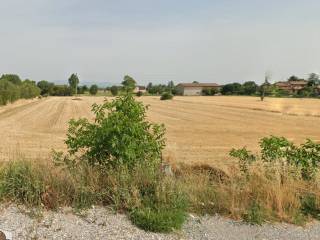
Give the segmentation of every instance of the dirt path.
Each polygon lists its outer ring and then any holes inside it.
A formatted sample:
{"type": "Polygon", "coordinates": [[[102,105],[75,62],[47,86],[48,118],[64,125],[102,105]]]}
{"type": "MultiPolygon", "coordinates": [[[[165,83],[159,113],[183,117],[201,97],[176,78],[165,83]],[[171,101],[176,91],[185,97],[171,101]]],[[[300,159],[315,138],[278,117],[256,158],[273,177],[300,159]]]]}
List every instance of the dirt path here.
{"type": "MultiPolygon", "coordinates": [[[[159,101],[159,97],[143,97],[138,99],[150,105],[148,113],[149,120],[165,124],[167,129],[167,145],[165,156],[174,161],[181,161],[190,163],[203,162],[226,165],[230,162],[227,154],[231,148],[246,146],[255,150],[259,139],[272,134],[286,137],[298,143],[308,138],[320,141],[320,100],[314,99],[287,99],[267,98],[265,102],[260,102],[258,98],[248,97],[175,97],[173,101],[159,101]]],[[[1,131],[0,160],[16,159],[22,157],[47,159],[52,149],[65,150],[64,140],[68,124],[69,118],[87,117],[91,118],[90,107],[94,102],[102,103],[104,97],[83,97],[79,100],[75,100],[71,97],[52,97],[45,99],[27,102],[0,108],[0,127],[1,131]]]]}

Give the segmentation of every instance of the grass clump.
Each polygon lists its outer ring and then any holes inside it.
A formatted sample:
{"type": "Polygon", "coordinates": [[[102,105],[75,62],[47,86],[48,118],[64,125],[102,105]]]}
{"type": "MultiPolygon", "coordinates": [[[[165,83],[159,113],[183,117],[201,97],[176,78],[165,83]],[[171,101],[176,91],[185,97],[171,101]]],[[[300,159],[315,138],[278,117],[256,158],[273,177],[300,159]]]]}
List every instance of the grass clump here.
{"type": "Polygon", "coordinates": [[[1,167],[0,176],[0,198],[7,200],[13,200],[23,204],[30,205],[40,206],[41,202],[42,202],[41,197],[42,193],[45,191],[44,174],[39,168],[30,162],[24,161],[19,161],[15,162],[10,162],[6,164],[1,167]]]}
{"type": "Polygon", "coordinates": [[[316,197],[316,195],[309,193],[301,197],[301,209],[302,213],[306,216],[310,216],[318,220],[320,220],[320,205],[319,198],[316,197]]]}
{"type": "Polygon", "coordinates": [[[263,208],[261,207],[259,203],[255,202],[252,203],[252,204],[247,210],[243,216],[243,219],[247,222],[253,224],[260,225],[264,222],[266,217],[265,218],[265,213],[263,208]]]}

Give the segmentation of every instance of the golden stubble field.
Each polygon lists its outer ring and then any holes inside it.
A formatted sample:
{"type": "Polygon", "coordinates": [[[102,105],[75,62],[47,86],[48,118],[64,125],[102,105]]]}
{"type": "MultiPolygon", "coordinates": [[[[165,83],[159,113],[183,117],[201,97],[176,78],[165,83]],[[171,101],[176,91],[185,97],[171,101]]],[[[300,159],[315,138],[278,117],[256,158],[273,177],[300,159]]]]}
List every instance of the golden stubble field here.
{"type": "MultiPolygon", "coordinates": [[[[265,136],[272,135],[284,136],[298,143],[307,138],[320,141],[320,100],[314,99],[300,99],[268,98],[263,102],[254,97],[176,97],[171,101],[160,101],[158,97],[143,97],[138,99],[150,106],[147,117],[152,121],[165,124],[167,129],[167,145],[164,156],[171,161],[190,163],[206,163],[218,165],[227,165],[231,162],[228,153],[232,148],[246,146],[251,149],[257,150],[259,139],[265,136]]],[[[51,149],[65,150],[64,141],[68,125],[67,124],[70,118],[86,117],[91,118],[91,106],[94,102],[101,103],[104,97],[81,97],[82,100],[75,100],[71,97],[52,97],[44,99],[31,101],[20,101],[12,105],[0,107],[0,160],[10,160],[19,158],[36,159],[49,159],[51,149]]]]}

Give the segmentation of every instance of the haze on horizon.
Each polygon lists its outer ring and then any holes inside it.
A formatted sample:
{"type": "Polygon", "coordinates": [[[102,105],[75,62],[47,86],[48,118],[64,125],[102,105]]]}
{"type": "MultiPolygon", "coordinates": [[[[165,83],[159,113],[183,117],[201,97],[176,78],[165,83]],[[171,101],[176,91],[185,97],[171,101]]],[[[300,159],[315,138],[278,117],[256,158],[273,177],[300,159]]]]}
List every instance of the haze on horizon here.
{"type": "Polygon", "coordinates": [[[177,83],[195,81],[224,83],[236,81],[242,82],[251,80],[262,82],[266,71],[272,72],[272,81],[283,80],[294,74],[305,78],[309,72],[320,72],[320,33],[318,29],[320,22],[320,2],[316,0],[297,1],[299,0],[268,1],[256,0],[231,1],[203,0],[179,0],[175,1],[163,0],[94,0],[90,1],[80,0],[0,0],[0,32],[1,36],[0,53],[0,73],[18,73],[21,77],[36,80],[65,81],[72,72],[78,73],[81,81],[101,83],[119,83],[125,74],[132,75],[141,85],[149,82],[162,83],[172,80],[177,83]]]}

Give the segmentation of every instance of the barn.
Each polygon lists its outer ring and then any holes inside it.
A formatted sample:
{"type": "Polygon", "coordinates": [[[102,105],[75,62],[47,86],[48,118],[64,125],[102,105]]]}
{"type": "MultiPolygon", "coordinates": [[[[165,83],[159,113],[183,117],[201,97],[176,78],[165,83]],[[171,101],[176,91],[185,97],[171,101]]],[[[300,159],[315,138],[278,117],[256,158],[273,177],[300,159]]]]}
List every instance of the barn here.
{"type": "Polygon", "coordinates": [[[179,95],[188,96],[199,96],[203,94],[203,90],[206,89],[213,89],[217,90],[220,89],[221,86],[215,83],[181,83],[177,85],[177,91],[179,95]]]}

